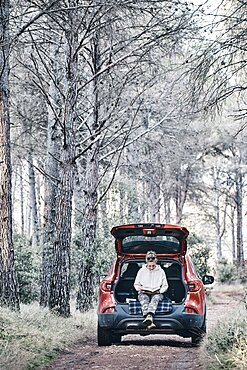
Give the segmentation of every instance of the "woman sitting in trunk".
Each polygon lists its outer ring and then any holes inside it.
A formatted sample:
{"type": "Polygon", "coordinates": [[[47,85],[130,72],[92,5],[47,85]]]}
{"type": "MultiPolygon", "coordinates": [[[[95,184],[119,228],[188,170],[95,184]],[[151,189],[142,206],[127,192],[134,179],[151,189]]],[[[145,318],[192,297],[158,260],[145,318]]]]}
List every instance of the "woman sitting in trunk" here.
{"type": "Polygon", "coordinates": [[[157,254],[153,251],[148,251],[146,255],[146,264],[139,270],[135,279],[134,286],[138,293],[138,299],[141,305],[142,311],[144,318],[143,322],[141,323],[141,327],[150,329],[155,327],[153,320],[159,301],[163,300],[163,293],[168,290],[168,285],[165,273],[163,269],[157,264],[157,254]]]}

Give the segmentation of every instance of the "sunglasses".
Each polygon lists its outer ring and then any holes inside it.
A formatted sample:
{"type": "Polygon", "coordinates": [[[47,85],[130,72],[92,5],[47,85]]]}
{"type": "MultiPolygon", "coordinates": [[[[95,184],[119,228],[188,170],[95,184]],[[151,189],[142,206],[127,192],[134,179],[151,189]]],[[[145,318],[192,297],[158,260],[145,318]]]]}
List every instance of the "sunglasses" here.
{"type": "Polygon", "coordinates": [[[150,256],[146,258],[148,262],[149,261],[153,261],[157,258],[153,256],[150,256]]]}

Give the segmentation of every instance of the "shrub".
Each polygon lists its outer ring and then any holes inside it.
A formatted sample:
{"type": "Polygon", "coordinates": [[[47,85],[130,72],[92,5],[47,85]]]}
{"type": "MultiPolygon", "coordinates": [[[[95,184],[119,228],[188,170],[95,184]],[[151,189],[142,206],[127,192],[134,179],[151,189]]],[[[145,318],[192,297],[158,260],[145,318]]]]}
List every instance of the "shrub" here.
{"type": "Polygon", "coordinates": [[[233,313],[229,319],[218,323],[214,329],[206,338],[204,342],[204,350],[207,354],[207,369],[230,369],[238,367],[236,368],[244,368],[244,364],[246,364],[246,348],[247,316],[247,312],[243,304],[237,312],[233,313]]]}
{"type": "Polygon", "coordinates": [[[222,258],[218,261],[217,268],[217,278],[220,283],[230,283],[237,279],[237,272],[236,268],[233,264],[228,262],[226,258],[222,258]]]}
{"type": "Polygon", "coordinates": [[[67,346],[80,340],[86,341],[95,339],[96,327],[96,314],[92,311],[85,314],[77,313],[69,318],[64,318],[53,314],[46,309],[40,309],[36,303],[28,306],[22,306],[21,313],[13,312],[7,309],[2,309],[0,313],[0,369],[9,370],[26,370],[42,368],[46,365],[62,350],[67,346]]]}
{"type": "Polygon", "coordinates": [[[20,297],[21,303],[28,304],[38,299],[39,293],[39,269],[40,263],[39,256],[32,251],[30,244],[25,238],[18,234],[14,234],[15,263],[20,297]]]}
{"type": "Polygon", "coordinates": [[[99,235],[95,241],[95,245],[93,249],[93,255],[91,253],[91,258],[93,257],[93,262],[90,258],[90,254],[85,250],[83,250],[81,236],[79,233],[74,236],[72,244],[71,253],[71,286],[72,290],[76,291],[78,286],[78,277],[82,262],[83,260],[86,264],[93,265],[92,272],[94,276],[95,286],[95,299],[97,298],[98,292],[98,285],[100,276],[108,273],[116,254],[113,241],[111,237],[100,238],[99,235]]]}
{"type": "Polygon", "coordinates": [[[238,340],[245,336],[245,333],[247,329],[247,322],[244,320],[239,318],[239,319],[233,321],[229,321],[221,323],[218,323],[216,330],[212,334],[208,336],[208,341],[207,348],[210,353],[226,352],[236,344],[238,340]]]}
{"type": "Polygon", "coordinates": [[[237,368],[242,369],[244,369],[247,363],[247,337],[243,337],[238,340],[234,346],[232,353],[232,357],[234,361],[234,364],[236,364],[237,368]]]}
{"type": "Polygon", "coordinates": [[[197,272],[198,276],[201,277],[209,272],[210,272],[209,262],[210,254],[210,250],[199,237],[195,234],[191,234],[189,237],[188,241],[189,245],[189,255],[190,255],[197,272]]]}

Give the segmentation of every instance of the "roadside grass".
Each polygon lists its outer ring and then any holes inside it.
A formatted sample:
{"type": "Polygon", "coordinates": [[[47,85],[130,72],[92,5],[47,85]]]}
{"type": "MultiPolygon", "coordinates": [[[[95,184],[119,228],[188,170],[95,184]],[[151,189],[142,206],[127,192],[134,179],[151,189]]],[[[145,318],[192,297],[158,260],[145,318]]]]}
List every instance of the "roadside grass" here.
{"type": "Polygon", "coordinates": [[[58,353],[74,343],[81,341],[88,341],[96,339],[96,314],[94,310],[85,314],[74,312],[70,318],[63,318],[49,312],[49,310],[41,308],[36,304],[22,306],[20,313],[13,312],[7,309],[1,309],[0,316],[0,369],[9,370],[25,370],[38,369],[47,365],[58,353]]]}
{"type": "Polygon", "coordinates": [[[237,283],[226,284],[222,284],[216,283],[212,290],[215,292],[220,292],[228,294],[236,294],[236,292],[238,292],[242,295],[244,295],[247,288],[247,284],[236,282],[237,283]]]}
{"type": "Polygon", "coordinates": [[[234,294],[238,293],[242,297],[235,310],[225,318],[223,322],[218,321],[217,325],[215,327],[205,339],[201,349],[203,362],[207,370],[228,369],[247,369],[247,287],[243,285],[223,285],[221,286],[217,286],[213,295],[217,296],[218,293],[224,293],[224,295],[234,298],[234,294]]]}

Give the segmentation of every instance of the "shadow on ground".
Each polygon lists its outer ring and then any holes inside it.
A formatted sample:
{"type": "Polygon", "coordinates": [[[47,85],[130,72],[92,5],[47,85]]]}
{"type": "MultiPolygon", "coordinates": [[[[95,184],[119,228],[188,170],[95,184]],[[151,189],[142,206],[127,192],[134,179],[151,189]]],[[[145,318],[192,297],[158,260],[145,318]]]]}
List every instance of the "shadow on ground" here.
{"type": "Polygon", "coordinates": [[[174,338],[170,339],[165,337],[166,338],[158,338],[160,339],[152,338],[146,338],[140,337],[139,339],[137,338],[131,338],[125,337],[122,341],[118,346],[127,346],[131,345],[140,346],[158,346],[175,347],[190,348],[194,347],[192,344],[190,339],[179,338],[175,339],[174,338]]]}

